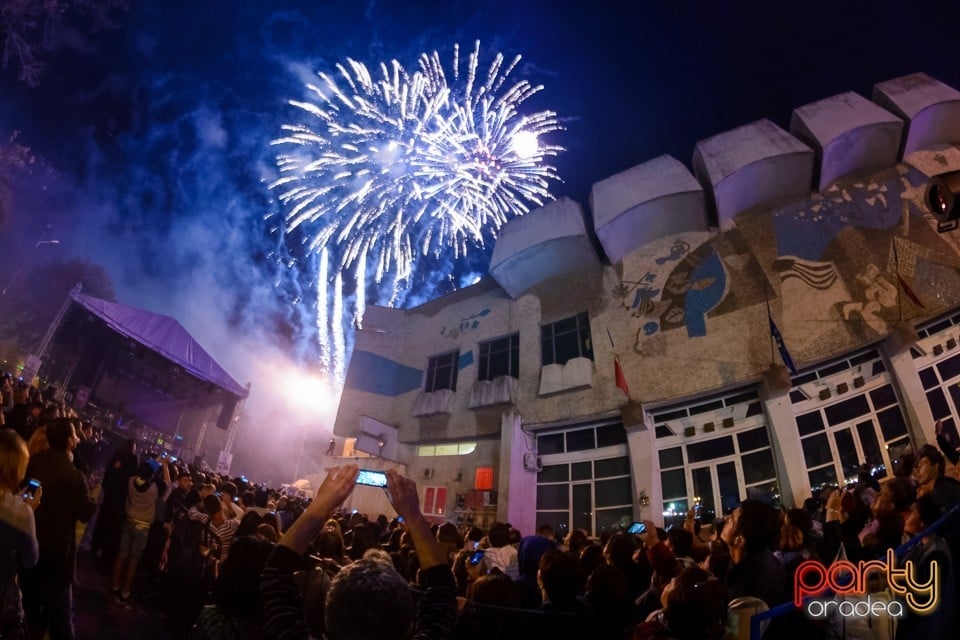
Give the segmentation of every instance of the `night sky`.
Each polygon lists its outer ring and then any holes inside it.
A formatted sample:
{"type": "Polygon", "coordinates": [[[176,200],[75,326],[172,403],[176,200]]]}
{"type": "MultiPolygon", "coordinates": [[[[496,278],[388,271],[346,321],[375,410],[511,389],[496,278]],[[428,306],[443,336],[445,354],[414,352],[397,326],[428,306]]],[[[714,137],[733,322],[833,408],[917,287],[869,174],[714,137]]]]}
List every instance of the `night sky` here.
{"type": "MultiPolygon", "coordinates": [[[[527,105],[558,112],[565,128],[550,140],[568,149],[555,162],[563,181],[553,192],[587,204],[592,183],[667,152],[689,165],[696,141],[767,116],[786,129],[793,108],[851,89],[869,97],[874,83],[919,71],[960,88],[960,6],[950,1],[712,2],[402,2],[203,0],[134,0],[114,30],[98,33],[68,26],[60,33],[38,87],[24,86],[10,68],[0,76],[0,140],[15,131],[43,162],[14,178],[13,218],[0,236],[0,270],[81,256],[103,265],[114,281],[118,301],[177,317],[240,383],[253,382],[249,413],[254,426],[239,441],[241,453],[261,424],[273,421],[328,434],[336,408],[299,407],[294,419],[277,409],[289,396],[282,383],[289,371],[316,362],[314,273],[303,257],[284,248],[278,204],[266,185],[277,176],[270,141],[279,136],[281,125],[301,118],[286,101],[306,98],[303,83],[347,57],[372,65],[394,57],[412,71],[420,52],[437,50],[446,63],[457,41],[464,50],[481,40],[481,67],[497,52],[524,57],[514,75],[546,87],[527,105]],[[31,252],[46,223],[61,244],[31,252]]],[[[481,270],[490,254],[471,257],[481,270]]]]}

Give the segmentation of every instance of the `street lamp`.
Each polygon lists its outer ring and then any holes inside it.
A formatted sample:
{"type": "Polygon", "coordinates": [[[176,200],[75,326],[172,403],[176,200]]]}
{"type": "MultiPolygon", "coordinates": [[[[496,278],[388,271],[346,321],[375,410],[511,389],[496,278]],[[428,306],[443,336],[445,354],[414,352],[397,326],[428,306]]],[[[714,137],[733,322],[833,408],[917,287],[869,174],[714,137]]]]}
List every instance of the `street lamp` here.
{"type": "Polygon", "coordinates": [[[34,247],[30,254],[23,260],[5,286],[0,292],[0,296],[5,296],[10,288],[18,277],[29,260],[41,245],[59,245],[60,241],[55,239],[49,240],[42,239],[49,230],[49,224],[40,239],[36,242],[34,247]]]}

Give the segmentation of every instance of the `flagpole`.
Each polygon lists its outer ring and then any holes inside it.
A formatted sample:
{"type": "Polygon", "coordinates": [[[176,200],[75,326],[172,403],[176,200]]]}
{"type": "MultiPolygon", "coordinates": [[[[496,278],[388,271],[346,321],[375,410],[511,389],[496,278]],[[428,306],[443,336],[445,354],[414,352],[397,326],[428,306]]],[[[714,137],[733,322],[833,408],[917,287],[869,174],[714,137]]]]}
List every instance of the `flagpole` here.
{"type": "MultiPolygon", "coordinates": [[[[770,338],[771,354],[770,359],[772,368],[775,364],[775,340],[768,326],[768,334],[770,338]]],[[[769,294],[766,282],[764,285],[764,291],[766,308],[768,319],[772,317],[769,301],[769,294]]]]}
{"type": "Polygon", "coordinates": [[[607,326],[606,330],[614,356],[614,373],[615,385],[623,391],[627,398],[629,403],[633,401],[624,375],[620,365],[619,356],[616,349],[612,335],[608,327],[607,326]]]}
{"type": "Polygon", "coordinates": [[[903,319],[902,308],[902,299],[903,297],[900,290],[899,281],[900,276],[898,254],[896,244],[896,238],[894,237],[891,241],[895,265],[895,272],[898,279],[898,294],[897,298],[898,302],[898,322],[902,323],[903,319]]]}

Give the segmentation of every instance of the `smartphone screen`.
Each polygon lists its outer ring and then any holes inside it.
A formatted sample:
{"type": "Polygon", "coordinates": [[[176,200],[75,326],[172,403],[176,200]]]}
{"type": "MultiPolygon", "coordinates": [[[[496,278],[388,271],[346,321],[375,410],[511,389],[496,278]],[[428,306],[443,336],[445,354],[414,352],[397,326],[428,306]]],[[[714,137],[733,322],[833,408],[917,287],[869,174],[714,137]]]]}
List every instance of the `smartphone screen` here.
{"type": "Polygon", "coordinates": [[[29,497],[35,496],[37,491],[41,485],[41,481],[34,479],[30,479],[27,483],[22,496],[25,499],[29,497]]]}
{"type": "Polygon", "coordinates": [[[368,470],[360,469],[356,482],[358,484],[379,487],[386,487],[387,483],[386,473],[379,471],[368,470]]]}
{"type": "Polygon", "coordinates": [[[641,522],[633,522],[627,530],[627,534],[641,534],[645,533],[646,529],[645,525],[641,522]]]}
{"type": "Polygon", "coordinates": [[[484,550],[477,550],[472,553],[469,558],[469,564],[473,565],[477,565],[483,560],[484,550]]]}

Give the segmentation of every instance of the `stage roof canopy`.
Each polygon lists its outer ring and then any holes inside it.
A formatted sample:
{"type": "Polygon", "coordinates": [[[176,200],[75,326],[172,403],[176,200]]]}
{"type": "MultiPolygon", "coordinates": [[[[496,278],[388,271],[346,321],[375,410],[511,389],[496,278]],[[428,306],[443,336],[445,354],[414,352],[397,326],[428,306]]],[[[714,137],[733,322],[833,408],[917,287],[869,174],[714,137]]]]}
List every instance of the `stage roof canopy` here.
{"type": "Polygon", "coordinates": [[[77,293],[73,297],[74,301],[103,320],[114,331],[139,343],[181,367],[187,372],[204,381],[209,382],[240,398],[246,397],[248,390],[239,384],[199,345],[179,322],[171,317],[77,293]]]}

